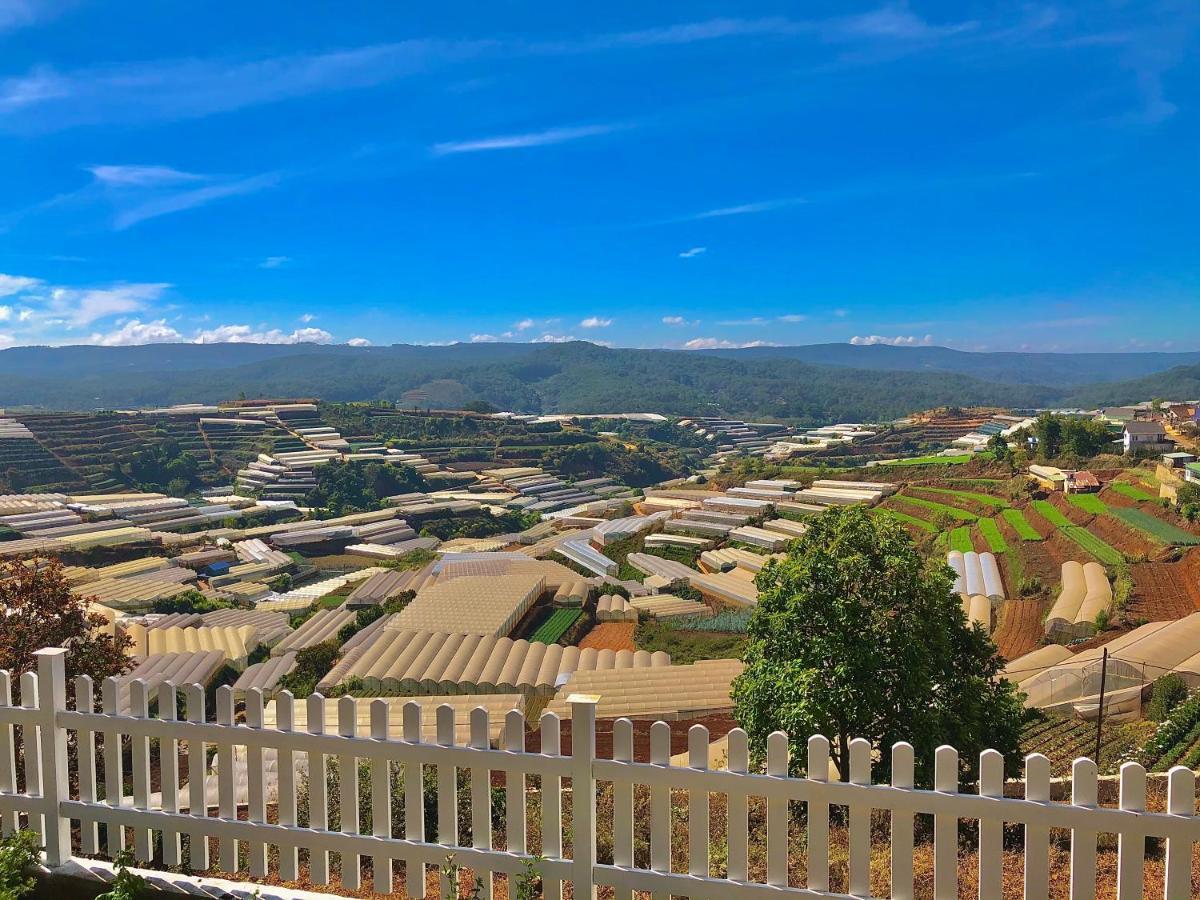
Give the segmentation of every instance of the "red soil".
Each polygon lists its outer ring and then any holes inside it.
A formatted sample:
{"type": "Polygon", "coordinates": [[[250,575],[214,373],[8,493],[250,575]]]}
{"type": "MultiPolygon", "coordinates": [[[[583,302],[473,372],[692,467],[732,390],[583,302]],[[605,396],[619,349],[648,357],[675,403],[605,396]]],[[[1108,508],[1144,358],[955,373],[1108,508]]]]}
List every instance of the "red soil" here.
{"type": "Polygon", "coordinates": [[[1200,586],[1190,583],[1184,563],[1147,562],[1130,565],[1134,586],[1133,593],[1125,608],[1125,617],[1131,620],[1165,621],[1177,619],[1190,614],[1200,608],[1200,586]]]}
{"type": "Polygon", "coordinates": [[[579,643],[581,649],[593,648],[598,650],[605,649],[620,650],[627,649],[632,651],[637,649],[633,639],[636,623],[610,622],[595,625],[579,643]]]}
{"type": "Polygon", "coordinates": [[[1041,644],[1044,634],[1042,617],[1043,603],[1038,599],[1011,599],[1004,602],[1000,615],[1000,623],[993,636],[1001,656],[1007,660],[1012,660],[1037,648],[1041,644]]]}

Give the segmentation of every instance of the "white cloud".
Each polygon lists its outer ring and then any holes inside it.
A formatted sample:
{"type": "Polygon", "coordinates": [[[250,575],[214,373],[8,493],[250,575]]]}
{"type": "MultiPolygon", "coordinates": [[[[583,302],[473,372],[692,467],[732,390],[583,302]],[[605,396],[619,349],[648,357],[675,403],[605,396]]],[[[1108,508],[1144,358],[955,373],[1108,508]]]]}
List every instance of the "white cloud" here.
{"type": "Polygon", "coordinates": [[[143,221],[169,214],[199,207],[219,199],[250,194],[276,186],[283,177],[278,173],[266,173],[190,189],[150,196],[146,199],[136,199],[127,205],[120,204],[113,226],[118,230],[123,230],[143,221]]]}
{"type": "Polygon", "coordinates": [[[478,139],[437,143],[431,148],[433,153],[440,156],[463,153],[526,148],[557,144],[589,137],[606,134],[627,126],[608,124],[583,126],[551,128],[536,132],[496,136],[478,139]]]}
{"type": "Polygon", "coordinates": [[[727,320],[720,321],[716,324],[723,326],[758,326],[766,324],[769,320],[763,317],[757,316],[743,319],[727,320]]]}
{"type": "Polygon", "coordinates": [[[347,344],[352,347],[367,347],[372,346],[372,342],[368,339],[360,337],[356,337],[347,341],[347,344]]]}
{"type": "Polygon", "coordinates": [[[773,343],[759,340],[747,342],[732,342],[728,340],[711,337],[703,337],[690,340],[683,344],[683,349],[690,350],[723,349],[741,349],[759,347],[779,346],[773,343]]]}
{"type": "Polygon", "coordinates": [[[298,317],[299,321],[306,324],[310,323],[318,317],[314,314],[310,313],[304,313],[298,317]]]}
{"type": "Polygon", "coordinates": [[[802,314],[786,314],[778,317],[778,321],[788,323],[797,323],[806,321],[808,317],[802,314]]]}
{"type": "Polygon", "coordinates": [[[0,297],[13,295],[27,291],[44,283],[40,279],[29,277],[11,275],[0,273],[0,297]]]}
{"type": "Polygon", "coordinates": [[[0,305],[0,321],[7,321],[12,318],[13,310],[11,306],[4,305],[0,305]]]}
{"type": "Polygon", "coordinates": [[[16,343],[16,339],[10,334],[4,333],[0,333],[0,349],[11,346],[16,343]]]}
{"type": "Polygon", "coordinates": [[[291,257],[279,255],[281,256],[268,256],[259,263],[258,267],[264,269],[277,269],[292,263],[291,257]]]}
{"type": "Polygon", "coordinates": [[[531,318],[526,318],[514,324],[514,330],[521,331],[527,330],[536,326],[537,322],[531,318]]]}
{"type": "Polygon", "coordinates": [[[90,343],[106,346],[123,346],[153,343],[183,341],[183,335],[164,320],[160,319],[144,323],[137,319],[132,319],[116,330],[106,333],[95,333],[90,336],[90,343]]]}
{"type": "Polygon", "coordinates": [[[251,326],[242,324],[228,324],[199,332],[192,342],[200,344],[219,343],[255,343],[278,344],[315,343],[331,343],[334,337],[329,332],[318,328],[302,328],[286,333],[279,329],[261,330],[256,331],[251,326]]]}
{"type": "Polygon", "coordinates": [[[61,318],[72,327],[86,326],[97,320],[111,316],[141,311],[158,300],[172,285],[165,283],[133,283],[119,284],[104,288],[76,288],[56,287],[51,290],[46,308],[57,318],[61,318]]]}
{"type": "Polygon", "coordinates": [[[673,315],[675,316],[663,316],[661,320],[663,324],[675,327],[693,326],[699,324],[699,320],[689,320],[682,316],[673,315]]]}
{"type": "Polygon", "coordinates": [[[711,219],[757,214],[783,209],[803,204],[808,202],[805,198],[795,197],[788,197],[708,209],[698,212],[652,222],[644,224],[655,225],[673,224],[711,219]]]}
{"type": "Polygon", "coordinates": [[[596,316],[591,316],[580,321],[579,326],[586,329],[605,328],[613,325],[613,319],[609,318],[604,318],[596,316]]]}
{"type": "Polygon", "coordinates": [[[693,247],[678,254],[679,258],[688,259],[696,257],[705,253],[707,249],[706,247],[693,247]]]}
{"type": "Polygon", "coordinates": [[[500,341],[498,337],[494,335],[486,333],[478,333],[470,335],[470,343],[487,343],[500,341]]]}
{"type": "Polygon", "coordinates": [[[182,171],[164,165],[98,165],[87,167],[98,183],[114,187],[157,187],[202,181],[206,180],[206,176],[182,171]]]}
{"type": "Polygon", "coordinates": [[[928,334],[922,337],[912,336],[900,336],[890,337],[877,335],[859,336],[854,336],[849,340],[852,345],[866,346],[875,345],[906,346],[927,346],[933,343],[933,336],[928,334]]]}
{"type": "Polygon", "coordinates": [[[578,340],[574,335],[557,335],[549,333],[545,333],[540,336],[532,339],[530,342],[535,343],[563,343],[578,340]]]}

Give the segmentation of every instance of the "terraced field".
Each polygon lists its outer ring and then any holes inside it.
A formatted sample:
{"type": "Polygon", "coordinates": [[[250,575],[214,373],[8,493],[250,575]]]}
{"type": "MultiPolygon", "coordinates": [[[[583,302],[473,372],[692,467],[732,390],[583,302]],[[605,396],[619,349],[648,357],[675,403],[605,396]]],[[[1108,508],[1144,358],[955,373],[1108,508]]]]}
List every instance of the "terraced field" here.
{"type": "Polygon", "coordinates": [[[996,521],[992,519],[980,519],[978,523],[979,531],[986,541],[990,550],[994,553],[1005,553],[1009,551],[1009,545],[1000,530],[996,521]]]}
{"type": "Polygon", "coordinates": [[[921,486],[921,490],[929,493],[940,494],[966,500],[1000,509],[1008,508],[1012,505],[1006,499],[989,494],[955,489],[921,486]]]}
{"type": "Polygon", "coordinates": [[[1102,563],[1109,565],[1117,565],[1125,561],[1124,555],[1083,526],[1069,525],[1060,529],[1064,534],[1102,563]]]}
{"type": "Polygon", "coordinates": [[[1084,493],[1085,494],[1068,494],[1068,501],[1073,505],[1084,511],[1094,515],[1101,515],[1106,513],[1110,510],[1105,503],[1096,495],[1084,493]]]}
{"type": "Polygon", "coordinates": [[[1114,516],[1138,531],[1147,535],[1157,542],[1173,546],[1193,546],[1200,545],[1200,537],[1139,509],[1131,507],[1113,507],[1108,511],[1114,516]]]}
{"type": "Polygon", "coordinates": [[[1155,501],[1157,497],[1147,491],[1126,482],[1120,481],[1114,481],[1109,485],[1109,489],[1123,496],[1136,501],[1143,502],[1155,501]]]}
{"type": "MultiPolygon", "coordinates": [[[[1053,778],[1069,775],[1074,759],[1080,756],[1092,757],[1095,753],[1096,724],[1072,718],[1038,715],[1023,729],[1020,746],[1022,754],[1042,753],[1050,759],[1053,778]]],[[[1104,727],[1100,755],[1098,762],[1101,774],[1112,774],[1140,745],[1149,731],[1153,730],[1153,723],[1138,722],[1126,725],[1109,724],[1104,727]]]]}
{"type": "Polygon", "coordinates": [[[949,550],[966,553],[973,551],[974,548],[969,526],[961,526],[955,528],[950,532],[949,539],[949,550]]]}
{"type": "Polygon", "coordinates": [[[930,533],[936,533],[940,530],[934,523],[894,509],[888,508],[878,507],[871,510],[871,514],[885,516],[920,529],[930,533]]]}
{"type": "Polygon", "coordinates": [[[1051,502],[1044,500],[1036,500],[1031,504],[1035,510],[1052,525],[1060,529],[1070,527],[1073,523],[1055,506],[1051,502]]]}
{"type": "Polygon", "coordinates": [[[1026,519],[1022,511],[1015,509],[1007,509],[1002,512],[1002,516],[1018,535],[1022,541],[1029,541],[1034,542],[1043,540],[1042,536],[1026,519]]]}
{"type": "Polygon", "coordinates": [[[905,504],[919,507],[936,514],[942,514],[961,521],[973,522],[979,519],[977,515],[961,508],[919,498],[904,494],[897,494],[892,499],[905,504]]]}

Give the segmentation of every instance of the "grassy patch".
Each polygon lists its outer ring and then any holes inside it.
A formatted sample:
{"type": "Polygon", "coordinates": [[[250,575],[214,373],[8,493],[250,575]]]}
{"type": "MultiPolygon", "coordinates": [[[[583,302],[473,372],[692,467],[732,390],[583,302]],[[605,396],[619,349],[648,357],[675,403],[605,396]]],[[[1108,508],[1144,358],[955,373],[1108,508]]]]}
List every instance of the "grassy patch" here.
{"type": "Polygon", "coordinates": [[[574,625],[583,614],[581,609],[557,609],[552,612],[539,626],[530,638],[530,642],[539,642],[547,644],[554,644],[574,625]]]}
{"type": "Polygon", "coordinates": [[[1020,510],[1014,509],[1007,509],[1002,512],[1003,517],[1016,532],[1022,541],[1041,541],[1042,537],[1028,521],[1020,510]]]}
{"type": "Polygon", "coordinates": [[[969,526],[960,526],[955,528],[950,532],[949,541],[949,547],[951,551],[957,551],[965,553],[970,552],[974,549],[969,526]]]}
{"type": "Polygon", "coordinates": [[[871,510],[871,514],[886,516],[902,523],[908,524],[930,533],[937,533],[939,529],[931,522],[896,510],[885,508],[876,508],[871,510]]]}
{"type": "Polygon", "coordinates": [[[943,514],[959,521],[974,522],[980,517],[966,510],[933,501],[926,500],[899,493],[893,499],[909,505],[914,505],[938,514],[943,514]]]}
{"type": "Polygon", "coordinates": [[[1125,557],[1115,548],[1105,542],[1082,526],[1069,525],[1060,529],[1066,536],[1072,540],[1102,563],[1110,565],[1118,565],[1125,562],[1125,557]]]}
{"type": "Polygon", "coordinates": [[[1068,495],[1068,499],[1071,504],[1088,513],[1095,515],[1100,515],[1108,512],[1108,507],[1099,497],[1093,494],[1084,493],[1082,494],[1072,494],[1068,495]]]}
{"type": "Polygon", "coordinates": [[[1009,547],[995,520],[991,519],[981,519],[978,524],[981,533],[987,542],[990,550],[994,553],[1003,553],[1008,552],[1009,547]]]}
{"type": "Polygon", "coordinates": [[[1110,484],[1110,489],[1121,495],[1133,500],[1143,502],[1149,502],[1158,499],[1149,492],[1130,484],[1120,481],[1115,481],[1110,484]]]}
{"type": "Polygon", "coordinates": [[[1003,498],[984,493],[945,488],[918,486],[921,491],[956,497],[1001,509],[1010,507],[1009,501],[1003,498]]]}
{"type": "Polygon", "coordinates": [[[1112,507],[1110,513],[1128,525],[1162,543],[1174,546],[1187,546],[1200,545],[1200,537],[1162,520],[1139,509],[1112,507]]]}
{"type": "Polygon", "coordinates": [[[1032,505],[1037,512],[1051,524],[1060,529],[1070,527],[1072,524],[1070,520],[1050,502],[1045,500],[1035,500],[1032,505]]]}
{"type": "Polygon", "coordinates": [[[900,466],[944,465],[967,463],[972,458],[970,454],[949,456],[928,455],[884,462],[880,462],[879,465],[900,466]]]}
{"type": "Polygon", "coordinates": [[[637,626],[634,639],[638,648],[653,652],[662,650],[670,654],[673,664],[689,664],[698,660],[711,659],[742,658],[749,637],[742,633],[713,632],[674,628],[668,621],[645,618],[637,626]]]}

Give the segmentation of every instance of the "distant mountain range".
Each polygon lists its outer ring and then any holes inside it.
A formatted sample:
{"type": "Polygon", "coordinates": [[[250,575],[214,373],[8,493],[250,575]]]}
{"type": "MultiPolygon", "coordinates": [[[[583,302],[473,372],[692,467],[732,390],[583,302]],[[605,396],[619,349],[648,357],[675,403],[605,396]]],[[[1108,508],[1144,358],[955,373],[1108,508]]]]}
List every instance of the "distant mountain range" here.
{"type": "Polygon", "coordinates": [[[214,402],[238,397],[312,396],[330,400],[394,400],[409,406],[454,407],[482,399],[502,408],[530,412],[617,412],[650,410],[673,414],[709,414],[818,423],[839,420],[881,420],[940,405],[1046,406],[1118,404],[1156,397],[1200,397],[1200,353],[972,353],[937,347],[860,346],[839,344],[704,351],[610,349],[584,342],[561,344],[494,343],[356,348],[344,345],[162,344],[131,347],[23,347],[0,351],[0,405],[69,410],[158,406],[184,402],[214,402]]]}

